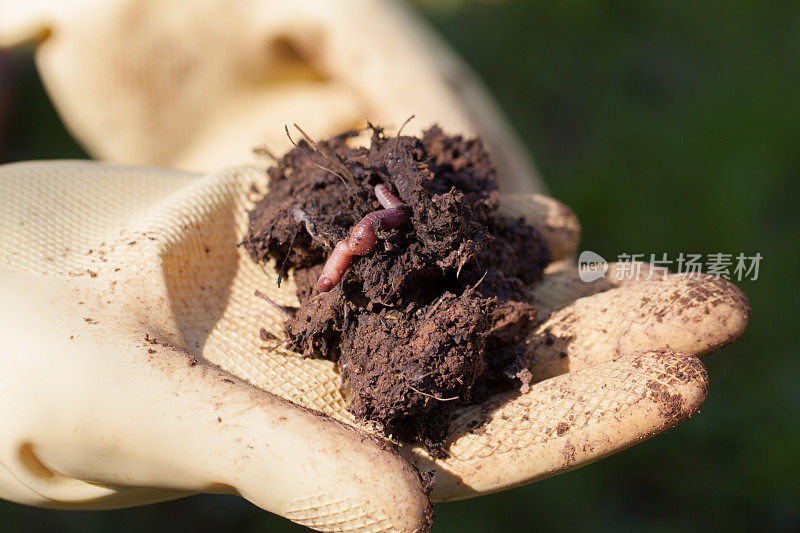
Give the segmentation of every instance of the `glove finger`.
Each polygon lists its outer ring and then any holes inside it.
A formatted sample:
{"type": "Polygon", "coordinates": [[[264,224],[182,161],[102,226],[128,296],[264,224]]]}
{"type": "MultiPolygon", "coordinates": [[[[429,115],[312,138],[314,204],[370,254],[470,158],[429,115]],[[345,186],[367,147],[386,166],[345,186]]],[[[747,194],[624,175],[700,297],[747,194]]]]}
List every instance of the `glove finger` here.
{"type": "MultiPolygon", "coordinates": [[[[622,450],[670,428],[696,413],[705,399],[707,388],[707,374],[701,362],[693,356],[666,351],[653,350],[629,355],[538,383],[526,394],[497,396],[481,405],[461,409],[456,414],[450,428],[448,458],[437,461],[432,496],[433,501],[457,500],[519,486],[582,466],[622,450]]],[[[421,450],[406,451],[423,470],[431,461],[421,450]]]]}
{"type": "Polygon", "coordinates": [[[562,271],[551,279],[547,278],[536,291],[537,301],[549,306],[530,338],[529,349],[535,360],[532,369],[535,380],[542,380],[562,373],[575,371],[637,350],[665,348],[698,355],[706,354],[735,340],[743,331],[749,319],[750,309],[747,299],[741,290],[728,281],[704,275],[694,277],[674,275],[662,280],[630,282],[608,289],[608,282],[598,280],[591,288],[583,289],[579,279],[571,278],[575,271],[562,271]],[[555,307],[549,300],[548,293],[558,292],[559,287],[565,293],[555,307]],[[589,295],[564,303],[570,298],[584,293],[589,295]],[[603,290],[592,295],[592,290],[603,290]]]}
{"type": "MultiPolygon", "coordinates": [[[[588,269],[577,269],[573,261],[564,259],[550,264],[545,271],[542,281],[533,286],[532,291],[536,299],[537,309],[536,324],[542,323],[554,312],[572,303],[576,300],[628,284],[636,283],[647,279],[649,271],[649,264],[640,262],[628,263],[610,263],[604,276],[598,277],[586,275],[591,273],[588,269]],[[634,265],[639,269],[640,275],[636,277],[630,277],[618,274],[622,268],[629,268],[634,265]]],[[[663,279],[662,275],[655,279],[663,279]]]]}
{"type": "Polygon", "coordinates": [[[505,194],[500,196],[500,204],[499,213],[512,218],[523,218],[538,230],[552,251],[554,262],[569,257],[574,254],[580,241],[581,229],[578,218],[570,208],[553,198],[539,194],[505,194]]]}

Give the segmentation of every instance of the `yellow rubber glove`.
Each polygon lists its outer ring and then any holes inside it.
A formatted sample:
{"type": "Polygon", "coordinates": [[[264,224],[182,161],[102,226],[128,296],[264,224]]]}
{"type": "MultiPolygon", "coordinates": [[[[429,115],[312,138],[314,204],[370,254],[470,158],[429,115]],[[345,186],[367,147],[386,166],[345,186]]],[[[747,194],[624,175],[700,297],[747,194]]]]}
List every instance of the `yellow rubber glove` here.
{"type": "Polygon", "coordinates": [[[508,191],[539,192],[541,188],[534,165],[472,72],[400,3],[382,0],[203,0],[30,0],[0,0],[0,47],[39,38],[36,57],[42,79],[66,125],[94,157],[118,163],[168,166],[205,171],[253,161],[252,148],[262,145],[279,155],[291,148],[282,126],[297,123],[315,138],[325,138],[349,128],[361,128],[368,120],[395,130],[413,113],[417,118],[403,131],[416,134],[436,121],[449,131],[481,136],[494,158],[503,187],[508,191]]]}
{"type": "MultiPolygon", "coordinates": [[[[0,166],[0,299],[0,415],[4,420],[0,450],[0,496],[28,504],[65,508],[97,508],[133,505],[200,492],[234,492],[271,511],[318,530],[411,531],[428,527],[428,507],[419,477],[393,449],[366,435],[347,411],[333,362],[302,358],[260,335],[260,327],[281,338],[283,316],[254,293],[259,290],[280,304],[297,305],[293,276],[277,289],[274,269],[258,267],[237,244],[245,233],[252,184],[265,191],[265,173],[257,169],[240,168],[204,176],[169,170],[117,167],[98,163],[56,162],[0,166]]],[[[484,404],[456,409],[451,423],[449,457],[434,460],[418,447],[404,445],[399,452],[422,470],[435,469],[433,500],[457,499],[502,490],[587,464],[664,431],[698,411],[707,391],[707,374],[695,354],[703,354],[735,339],[746,325],[750,308],[739,290],[723,280],[672,277],[656,281],[582,283],[573,267],[563,261],[555,264],[534,289],[541,312],[538,325],[529,340],[537,381],[526,394],[495,396],[484,404]]],[[[535,194],[503,197],[506,213],[523,215],[543,232],[558,260],[573,254],[581,231],[572,212],[554,200],[535,194]]]]}

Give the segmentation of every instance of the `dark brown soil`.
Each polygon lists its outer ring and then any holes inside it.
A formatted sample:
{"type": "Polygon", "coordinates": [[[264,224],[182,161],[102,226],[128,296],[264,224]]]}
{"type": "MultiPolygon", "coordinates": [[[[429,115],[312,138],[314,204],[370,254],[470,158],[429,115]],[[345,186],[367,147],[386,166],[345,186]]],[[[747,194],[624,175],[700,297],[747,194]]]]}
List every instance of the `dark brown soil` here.
{"type": "Polygon", "coordinates": [[[497,214],[498,195],[494,170],[481,141],[448,136],[435,125],[421,137],[386,137],[380,128],[372,127],[371,147],[352,148],[349,143],[356,132],[348,132],[319,143],[318,150],[303,141],[269,169],[270,191],[251,211],[249,232],[243,244],[258,263],[274,259],[279,272],[294,268],[300,307],[284,328],[290,346],[306,356],[336,359],[350,395],[349,409],[360,419],[380,423],[387,434],[404,441],[421,442],[434,454],[441,454],[448,413],[456,406],[478,401],[499,389],[526,388],[531,377],[520,346],[535,317],[535,305],[525,287],[539,279],[552,255],[535,228],[497,214]],[[395,230],[380,231],[376,248],[366,256],[356,257],[341,283],[329,293],[319,293],[314,286],[323,264],[332,249],[366,214],[381,208],[372,188],[383,182],[411,209],[411,220],[395,230]]]}

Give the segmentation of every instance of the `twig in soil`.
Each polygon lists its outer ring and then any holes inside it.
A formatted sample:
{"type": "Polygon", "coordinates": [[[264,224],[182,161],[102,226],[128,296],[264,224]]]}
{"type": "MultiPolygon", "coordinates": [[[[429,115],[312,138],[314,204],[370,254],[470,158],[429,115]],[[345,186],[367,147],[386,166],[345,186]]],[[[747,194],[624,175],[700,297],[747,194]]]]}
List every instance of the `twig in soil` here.
{"type": "Polygon", "coordinates": [[[384,229],[393,229],[408,221],[410,217],[409,209],[396,197],[392,194],[386,185],[380,184],[375,187],[375,193],[379,201],[385,208],[368,214],[357,224],[351,229],[349,237],[338,242],[325,264],[317,283],[317,288],[322,292],[327,292],[331,290],[339,283],[355,257],[365,255],[373,250],[377,242],[377,231],[384,229]]]}
{"type": "Polygon", "coordinates": [[[389,299],[396,293],[398,288],[393,286],[392,285],[392,290],[387,294],[383,301],[380,302],[381,305],[387,307],[393,308],[395,305],[389,302],[389,299]]]}
{"type": "Polygon", "coordinates": [[[295,231],[290,242],[288,251],[282,263],[279,273],[277,281],[277,286],[280,287],[283,278],[285,274],[288,259],[292,251],[293,246],[296,238],[299,232],[299,228],[295,231]]]}
{"type": "MultiPolygon", "coordinates": [[[[302,152],[311,164],[319,168],[337,176],[345,185],[349,189],[351,188],[351,184],[343,175],[336,171],[326,167],[318,164],[312,160],[308,153],[304,150],[294,141],[289,132],[288,128],[285,124],[285,130],[286,134],[293,146],[302,152]]],[[[324,152],[322,155],[325,156],[324,152]]]]}
{"type": "Polygon", "coordinates": [[[488,269],[487,269],[482,276],[473,286],[468,289],[468,292],[473,292],[482,282],[485,278],[488,273],[488,269]]]}
{"type": "Polygon", "coordinates": [[[432,398],[439,401],[444,402],[457,400],[460,398],[458,397],[443,398],[435,395],[423,392],[408,384],[408,388],[417,393],[424,396],[432,398]]]}
{"type": "Polygon", "coordinates": [[[469,262],[470,257],[468,254],[463,260],[459,261],[459,262],[456,273],[456,278],[458,279],[460,275],[461,269],[465,266],[467,262],[469,262]]]}
{"type": "Polygon", "coordinates": [[[264,300],[277,310],[286,318],[292,318],[292,313],[287,310],[284,306],[282,306],[273,300],[267,295],[258,290],[253,291],[256,296],[264,300]]]}
{"type": "Polygon", "coordinates": [[[294,123],[294,127],[300,132],[308,143],[317,151],[337,168],[343,177],[348,180],[353,187],[357,186],[357,181],[351,170],[347,167],[338,155],[334,151],[332,157],[322,149],[320,145],[309,136],[298,124],[294,123]]]}
{"type": "Polygon", "coordinates": [[[433,306],[428,312],[425,317],[425,320],[429,319],[442,302],[446,294],[446,293],[440,296],[437,300],[433,306]]]}
{"type": "Polygon", "coordinates": [[[399,144],[400,137],[402,132],[405,127],[411,120],[415,118],[415,114],[411,114],[401,126],[398,131],[396,135],[396,139],[395,143],[394,152],[395,156],[396,156],[399,144]]]}

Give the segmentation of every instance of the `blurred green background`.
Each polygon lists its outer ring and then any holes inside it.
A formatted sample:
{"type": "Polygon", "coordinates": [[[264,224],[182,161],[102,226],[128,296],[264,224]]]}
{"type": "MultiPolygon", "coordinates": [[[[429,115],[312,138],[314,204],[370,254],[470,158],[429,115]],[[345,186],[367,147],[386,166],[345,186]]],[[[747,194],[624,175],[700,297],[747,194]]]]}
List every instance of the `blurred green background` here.
{"type": "MultiPolygon", "coordinates": [[[[710,394],[700,413],[677,428],[611,458],[557,478],[488,497],[437,506],[436,532],[559,530],[679,530],[704,528],[798,530],[800,523],[800,356],[792,335],[798,316],[800,245],[800,1],[709,2],[487,1],[451,0],[447,2],[418,1],[418,7],[485,80],[535,158],[553,194],[576,210],[584,225],[584,248],[612,259],[621,253],[727,253],[763,256],[759,280],[741,282],[754,310],[749,328],[736,344],[704,359],[711,376],[710,394]]],[[[260,511],[238,498],[203,496],[136,509],[97,513],[53,512],[0,502],[0,531],[159,531],[182,530],[303,531],[302,527],[260,511]]],[[[48,101],[27,53],[12,57],[20,73],[6,109],[6,132],[0,139],[0,161],[87,156],[69,137],[48,101]]]]}

